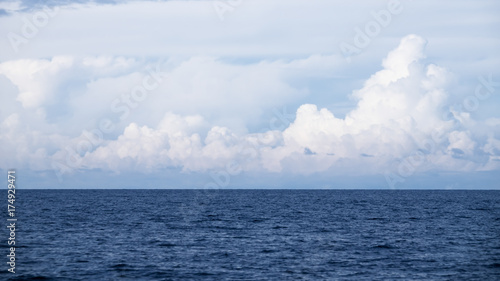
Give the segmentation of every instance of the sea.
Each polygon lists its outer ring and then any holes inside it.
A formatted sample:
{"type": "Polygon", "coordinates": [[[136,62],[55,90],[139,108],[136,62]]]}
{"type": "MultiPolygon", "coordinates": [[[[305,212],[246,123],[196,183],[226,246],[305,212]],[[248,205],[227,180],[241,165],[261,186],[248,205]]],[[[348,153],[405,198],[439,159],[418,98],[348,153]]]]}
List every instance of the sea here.
{"type": "MultiPolygon", "coordinates": [[[[18,189],[16,196],[16,263],[15,274],[8,271],[9,231],[5,226],[0,234],[3,246],[1,280],[467,280],[500,280],[500,191],[438,190],[30,190],[18,189]]],[[[7,212],[7,191],[2,207],[7,212]]]]}

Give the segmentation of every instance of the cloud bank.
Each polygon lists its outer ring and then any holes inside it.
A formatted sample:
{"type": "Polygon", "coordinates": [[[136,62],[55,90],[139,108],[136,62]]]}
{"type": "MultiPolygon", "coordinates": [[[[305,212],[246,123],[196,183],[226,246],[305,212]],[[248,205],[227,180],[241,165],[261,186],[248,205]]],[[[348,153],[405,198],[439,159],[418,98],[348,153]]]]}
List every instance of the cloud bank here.
{"type": "Polygon", "coordinates": [[[339,188],[361,177],[367,180],[354,187],[363,188],[366,183],[377,182],[373,187],[391,187],[411,177],[410,186],[453,186],[475,188],[473,179],[483,182],[490,176],[489,187],[497,188],[499,163],[499,48],[498,31],[500,6],[496,0],[459,1],[454,5],[429,1],[384,0],[380,1],[362,0],[347,4],[324,0],[307,3],[303,0],[270,1],[105,1],[47,1],[41,4],[30,1],[3,1],[0,8],[0,170],[16,168],[27,175],[30,185],[70,187],[79,179],[80,187],[113,184],[117,187],[149,178],[160,186],[176,182],[171,187],[199,187],[214,181],[218,187],[229,187],[239,182],[242,188],[269,185],[325,186],[337,183],[339,188]],[[346,55],[344,46],[353,46],[357,51],[346,55]],[[232,176],[230,185],[224,182],[228,175],[232,176]],[[458,177],[471,183],[465,186],[458,177]]]}
{"type": "MultiPolygon", "coordinates": [[[[151,97],[135,100],[137,114],[120,118],[124,112],[113,112],[113,107],[96,104],[92,111],[92,100],[105,100],[104,105],[116,103],[116,96],[133,95],[130,89],[146,81],[153,86],[154,65],[147,66],[148,71],[140,72],[134,71],[142,62],[121,57],[55,57],[50,60],[17,60],[0,64],[0,72],[13,86],[7,101],[15,110],[2,110],[0,144],[4,156],[0,166],[4,169],[17,165],[40,171],[54,170],[61,175],[95,169],[117,173],[136,171],[150,173],[178,167],[185,172],[211,172],[230,168],[238,172],[287,173],[310,174],[327,172],[333,175],[370,175],[391,172],[401,175],[430,170],[463,172],[500,170],[500,119],[491,118],[483,122],[474,121],[469,113],[457,111],[449,106],[449,85],[455,81],[454,75],[445,69],[425,61],[425,40],[413,34],[403,38],[397,48],[390,52],[382,62],[382,68],[366,80],[361,88],[352,92],[350,96],[357,106],[342,117],[336,117],[332,111],[309,104],[300,104],[295,115],[287,116],[289,123],[284,123],[276,117],[263,132],[248,133],[243,124],[230,123],[236,130],[216,123],[241,113],[247,119],[264,106],[270,108],[278,106],[280,101],[302,95],[302,90],[290,86],[290,82],[299,72],[325,64],[335,64],[335,59],[328,57],[311,57],[305,60],[264,62],[242,66],[202,57],[176,63],[167,62],[169,69],[158,74],[166,81],[149,88],[151,97]],[[106,126],[82,130],[71,130],[72,121],[92,120],[88,124],[97,124],[102,113],[112,111],[106,126]],[[214,117],[208,114],[230,105],[238,112],[214,117]],[[79,76],[81,89],[63,88],[74,76],[79,76]],[[52,116],[48,113],[54,104],[70,108],[52,116]],[[74,91],[61,100],[61,89],[74,91]],[[264,81],[259,79],[261,72],[266,72],[264,81]],[[115,133],[105,130],[115,126],[115,133]]],[[[477,99],[485,103],[497,84],[485,77],[477,99]]]]}

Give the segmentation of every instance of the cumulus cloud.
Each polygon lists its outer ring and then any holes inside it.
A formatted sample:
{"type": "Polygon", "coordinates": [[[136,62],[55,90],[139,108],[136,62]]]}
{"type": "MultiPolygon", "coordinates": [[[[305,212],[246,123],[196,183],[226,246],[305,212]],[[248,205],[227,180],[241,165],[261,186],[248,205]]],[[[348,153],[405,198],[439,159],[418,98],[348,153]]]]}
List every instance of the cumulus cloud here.
{"type": "Polygon", "coordinates": [[[89,168],[111,169],[116,172],[129,169],[147,171],[164,168],[175,167],[181,168],[185,171],[203,172],[216,169],[222,169],[229,164],[237,162],[239,166],[249,168],[251,165],[255,169],[255,164],[248,161],[249,156],[251,161],[257,160],[257,150],[260,145],[277,145],[280,136],[278,132],[268,132],[261,134],[251,134],[239,136],[226,127],[213,126],[207,133],[203,140],[199,133],[200,129],[206,126],[206,122],[200,115],[188,116],[181,116],[167,112],[156,128],[150,128],[146,126],[139,126],[132,122],[116,140],[108,141],[91,153],[86,153],[81,160],[84,167],[89,168]]]}
{"type": "Polygon", "coordinates": [[[55,91],[54,86],[57,82],[52,79],[48,79],[48,76],[53,77],[58,77],[70,68],[73,63],[71,58],[65,57],[56,57],[50,61],[48,60],[21,60],[5,62],[0,65],[0,74],[4,74],[7,78],[19,88],[19,92],[17,100],[21,102],[24,108],[30,109],[39,107],[50,99],[55,91]]]}
{"type": "MultiPolygon", "coordinates": [[[[321,76],[323,71],[331,70],[339,62],[335,56],[317,56],[289,61],[265,61],[247,64],[233,64],[209,57],[197,57],[182,61],[168,61],[161,74],[165,81],[150,89],[147,99],[134,101],[135,105],[128,108],[132,112],[123,118],[112,109],[116,100],[124,105],[122,98],[131,96],[131,90],[150,76],[151,64],[121,57],[55,57],[50,60],[17,60],[0,64],[0,71],[18,91],[8,97],[13,105],[17,104],[26,114],[4,112],[2,116],[0,142],[3,155],[30,166],[34,170],[55,170],[60,173],[97,169],[119,173],[127,171],[153,172],[173,168],[189,172],[210,172],[231,167],[237,171],[309,174],[327,172],[333,174],[379,174],[394,169],[407,157],[419,155],[419,170],[464,171],[498,170],[500,166],[500,122],[493,118],[486,122],[475,121],[470,114],[449,107],[450,86],[455,80],[449,70],[425,61],[425,39],[410,34],[383,60],[381,69],[366,80],[360,89],[353,91],[350,96],[356,106],[344,116],[336,116],[333,111],[313,104],[301,104],[289,125],[281,129],[270,126],[261,133],[249,133],[247,127],[251,118],[257,118],[263,109],[269,109],[305,96],[309,91],[293,83],[306,73],[321,76]],[[115,131],[110,133],[97,126],[100,116],[115,121],[115,131]],[[55,102],[66,105],[70,110],[51,118],[47,114],[55,102]],[[67,93],[63,85],[75,75],[80,75],[77,90],[67,93]],[[90,127],[81,126],[85,120],[92,120],[90,127]]],[[[13,164],[4,160],[0,163],[4,169],[13,164]]]]}
{"type": "MultiPolygon", "coordinates": [[[[488,157],[478,157],[477,141],[484,142],[484,135],[478,134],[473,136],[471,124],[461,116],[464,113],[454,112],[454,120],[445,120],[447,100],[449,94],[446,90],[447,85],[452,79],[452,75],[446,70],[436,65],[423,63],[425,41],[420,37],[411,35],[402,39],[400,45],[387,56],[382,65],[383,69],[371,76],[360,90],[354,91],[352,95],[357,101],[357,107],[347,114],[345,118],[336,118],[333,113],[324,108],[319,110],[315,105],[303,105],[298,109],[296,120],[283,133],[285,144],[269,161],[274,163],[274,169],[278,170],[290,161],[300,163],[308,158],[318,158],[317,168],[312,171],[325,169],[325,163],[335,170],[350,171],[357,167],[368,173],[380,173],[390,169],[394,169],[394,165],[413,154],[418,153],[425,156],[426,165],[421,165],[423,170],[431,168],[443,170],[468,171],[483,169],[489,161],[488,157]],[[317,153],[313,156],[299,154],[305,148],[317,153]],[[327,155],[331,160],[325,161],[327,155]],[[372,156],[368,160],[365,155],[372,156]]],[[[307,170],[312,169],[309,162],[307,170]]]]}
{"type": "Polygon", "coordinates": [[[262,134],[238,134],[225,127],[215,126],[210,128],[203,139],[201,132],[209,123],[201,116],[182,116],[167,112],[158,126],[140,126],[132,122],[116,140],[106,141],[95,150],[82,155],[84,167],[116,170],[139,168],[145,170],[159,169],[169,167],[180,167],[187,171],[203,171],[220,169],[229,163],[237,163],[241,169],[274,172],[293,172],[307,174],[326,171],[337,173],[360,173],[367,174],[382,173],[397,166],[404,158],[416,153],[423,157],[422,170],[431,169],[454,171],[471,171],[497,168],[499,142],[494,135],[486,136],[471,130],[469,122],[458,111],[450,121],[442,118],[449,113],[446,106],[449,94],[446,89],[453,77],[447,70],[436,65],[423,63],[425,40],[415,35],[411,35],[402,39],[400,45],[383,60],[382,69],[370,77],[362,88],[353,92],[352,97],[358,105],[343,118],[337,117],[326,108],[319,109],[314,104],[304,104],[298,108],[294,121],[283,131],[270,130],[262,134]]]}

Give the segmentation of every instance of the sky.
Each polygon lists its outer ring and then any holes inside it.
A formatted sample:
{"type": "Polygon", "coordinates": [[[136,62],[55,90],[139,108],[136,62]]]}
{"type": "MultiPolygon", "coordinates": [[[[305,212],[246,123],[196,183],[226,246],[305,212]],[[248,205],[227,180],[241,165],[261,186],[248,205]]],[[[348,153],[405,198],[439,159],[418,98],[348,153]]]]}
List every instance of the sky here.
{"type": "Polygon", "coordinates": [[[500,189],[500,1],[413,1],[409,0],[369,1],[242,0],[198,1],[169,1],[0,1],[0,171],[15,169],[19,188],[294,188],[334,189],[338,188],[417,189],[500,189]]]}

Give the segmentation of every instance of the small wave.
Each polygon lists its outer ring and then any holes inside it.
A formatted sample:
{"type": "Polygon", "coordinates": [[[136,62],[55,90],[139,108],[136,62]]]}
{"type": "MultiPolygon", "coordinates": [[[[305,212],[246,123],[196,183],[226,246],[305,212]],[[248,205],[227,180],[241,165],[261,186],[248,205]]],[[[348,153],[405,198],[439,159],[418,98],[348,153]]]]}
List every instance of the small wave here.
{"type": "Polygon", "coordinates": [[[206,272],[197,272],[199,273],[194,273],[195,276],[212,276],[217,274],[206,272]]]}
{"type": "Polygon", "coordinates": [[[162,243],[157,246],[164,247],[173,247],[177,246],[176,244],[168,243],[162,243]]]}
{"type": "Polygon", "coordinates": [[[260,251],[262,252],[260,253],[272,253],[276,252],[276,250],[270,249],[264,249],[260,251]]]}
{"type": "Polygon", "coordinates": [[[493,263],[489,265],[490,267],[495,268],[500,268],[500,263],[493,263]]]}
{"type": "Polygon", "coordinates": [[[476,211],[491,211],[491,209],[489,208],[477,207],[479,208],[469,208],[469,210],[476,211]]]}
{"type": "Polygon", "coordinates": [[[372,248],[385,249],[391,249],[396,248],[392,246],[387,244],[380,244],[382,245],[377,245],[372,248]]]}
{"type": "Polygon", "coordinates": [[[280,229],[289,228],[287,226],[283,226],[277,225],[271,228],[274,229],[280,229]]]}
{"type": "Polygon", "coordinates": [[[56,279],[55,279],[43,276],[22,276],[11,279],[13,278],[6,279],[9,280],[23,281],[40,280],[58,280],[56,279]]]}
{"type": "Polygon", "coordinates": [[[129,265],[121,263],[117,264],[114,265],[110,267],[112,268],[112,269],[119,272],[128,271],[135,271],[129,267],[129,265]]]}

